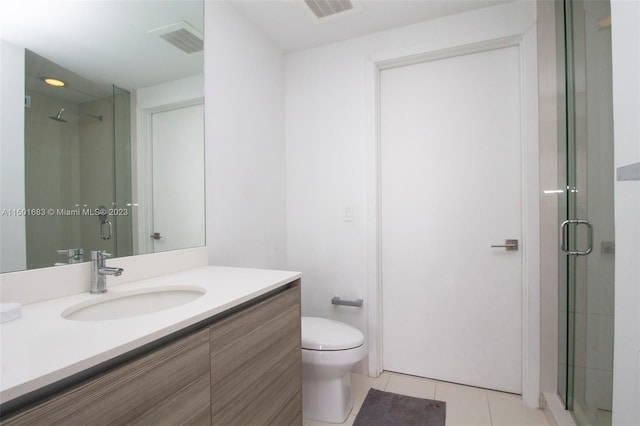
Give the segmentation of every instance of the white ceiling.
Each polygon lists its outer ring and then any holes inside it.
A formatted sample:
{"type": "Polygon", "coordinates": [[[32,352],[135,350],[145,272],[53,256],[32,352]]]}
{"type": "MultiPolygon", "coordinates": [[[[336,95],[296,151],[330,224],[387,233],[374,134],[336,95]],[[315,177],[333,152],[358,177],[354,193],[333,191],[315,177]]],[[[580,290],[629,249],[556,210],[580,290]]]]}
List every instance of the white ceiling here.
{"type": "Polygon", "coordinates": [[[289,52],[309,48],[398,27],[412,24],[466,11],[483,8],[512,0],[366,0],[358,2],[362,7],[362,11],[340,15],[320,21],[309,11],[303,0],[237,0],[230,3],[241,13],[284,51],[289,52]]]}
{"type": "MultiPolygon", "coordinates": [[[[114,84],[127,89],[140,88],[203,73],[203,53],[186,54],[157,37],[146,34],[150,30],[184,20],[203,32],[203,0],[0,0],[0,34],[3,39],[28,49],[83,78],[108,86],[114,84]]],[[[505,2],[510,0],[365,0],[360,2],[361,11],[319,22],[307,8],[303,0],[229,0],[230,4],[242,14],[285,52],[300,50],[367,34],[505,2]]]]}
{"type": "Polygon", "coordinates": [[[169,1],[149,0],[0,0],[0,34],[2,39],[31,50],[80,76],[101,84],[115,84],[127,89],[140,88],[203,73],[203,52],[186,54],[156,36],[148,35],[147,31],[184,20],[203,32],[203,4],[201,0],[173,0],[169,1]]]}

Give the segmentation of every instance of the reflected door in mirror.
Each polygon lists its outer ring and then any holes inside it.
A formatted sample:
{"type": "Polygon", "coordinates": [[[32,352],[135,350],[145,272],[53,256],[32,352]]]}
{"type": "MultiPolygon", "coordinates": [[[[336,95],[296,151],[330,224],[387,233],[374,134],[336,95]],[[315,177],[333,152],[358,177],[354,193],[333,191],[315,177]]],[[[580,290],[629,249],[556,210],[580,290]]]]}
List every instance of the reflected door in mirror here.
{"type": "Polygon", "coordinates": [[[152,242],[154,252],[199,246],[204,244],[204,166],[203,156],[204,144],[203,104],[199,104],[158,112],[152,114],[153,222],[148,234],[152,242]]]}

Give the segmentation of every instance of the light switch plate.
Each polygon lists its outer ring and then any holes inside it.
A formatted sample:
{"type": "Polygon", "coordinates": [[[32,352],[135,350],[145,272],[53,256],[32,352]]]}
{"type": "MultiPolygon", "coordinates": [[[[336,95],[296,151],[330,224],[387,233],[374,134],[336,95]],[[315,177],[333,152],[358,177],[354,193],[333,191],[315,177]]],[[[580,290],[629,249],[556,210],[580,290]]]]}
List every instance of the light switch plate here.
{"type": "Polygon", "coordinates": [[[353,207],[349,206],[346,206],[344,209],[343,221],[346,222],[352,222],[353,220],[353,207]]]}

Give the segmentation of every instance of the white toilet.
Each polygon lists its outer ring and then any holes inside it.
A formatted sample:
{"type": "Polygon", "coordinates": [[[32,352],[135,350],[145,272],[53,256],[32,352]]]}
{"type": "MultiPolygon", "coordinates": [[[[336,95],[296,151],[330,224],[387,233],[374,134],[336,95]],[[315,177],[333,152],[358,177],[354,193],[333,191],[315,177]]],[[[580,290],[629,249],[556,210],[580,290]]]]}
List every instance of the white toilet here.
{"type": "Polygon", "coordinates": [[[366,356],[367,352],[364,342],[364,336],[361,331],[347,324],[323,318],[311,317],[302,317],[302,373],[303,417],[311,419],[333,423],[344,423],[352,407],[350,379],[350,371],[356,364],[366,356]]]}

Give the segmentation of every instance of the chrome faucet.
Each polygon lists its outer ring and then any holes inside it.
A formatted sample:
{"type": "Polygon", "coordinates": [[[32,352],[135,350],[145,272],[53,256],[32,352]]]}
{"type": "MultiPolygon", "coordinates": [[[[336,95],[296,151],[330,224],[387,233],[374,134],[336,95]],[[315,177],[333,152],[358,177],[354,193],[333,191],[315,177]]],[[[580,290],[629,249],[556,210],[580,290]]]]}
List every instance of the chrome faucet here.
{"type": "Polygon", "coordinates": [[[106,284],[106,275],[120,276],[124,270],[121,268],[105,266],[105,259],[111,257],[112,255],[101,250],[102,251],[91,251],[91,280],[90,293],[104,293],[107,291],[106,284]]]}
{"type": "Polygon", "coordinates": [[[58,254],[66,256],[66,263],[71,264],[83,262],[83,248],[71,248],[69,249],[63,249],[57,250],[58,254]]]}

